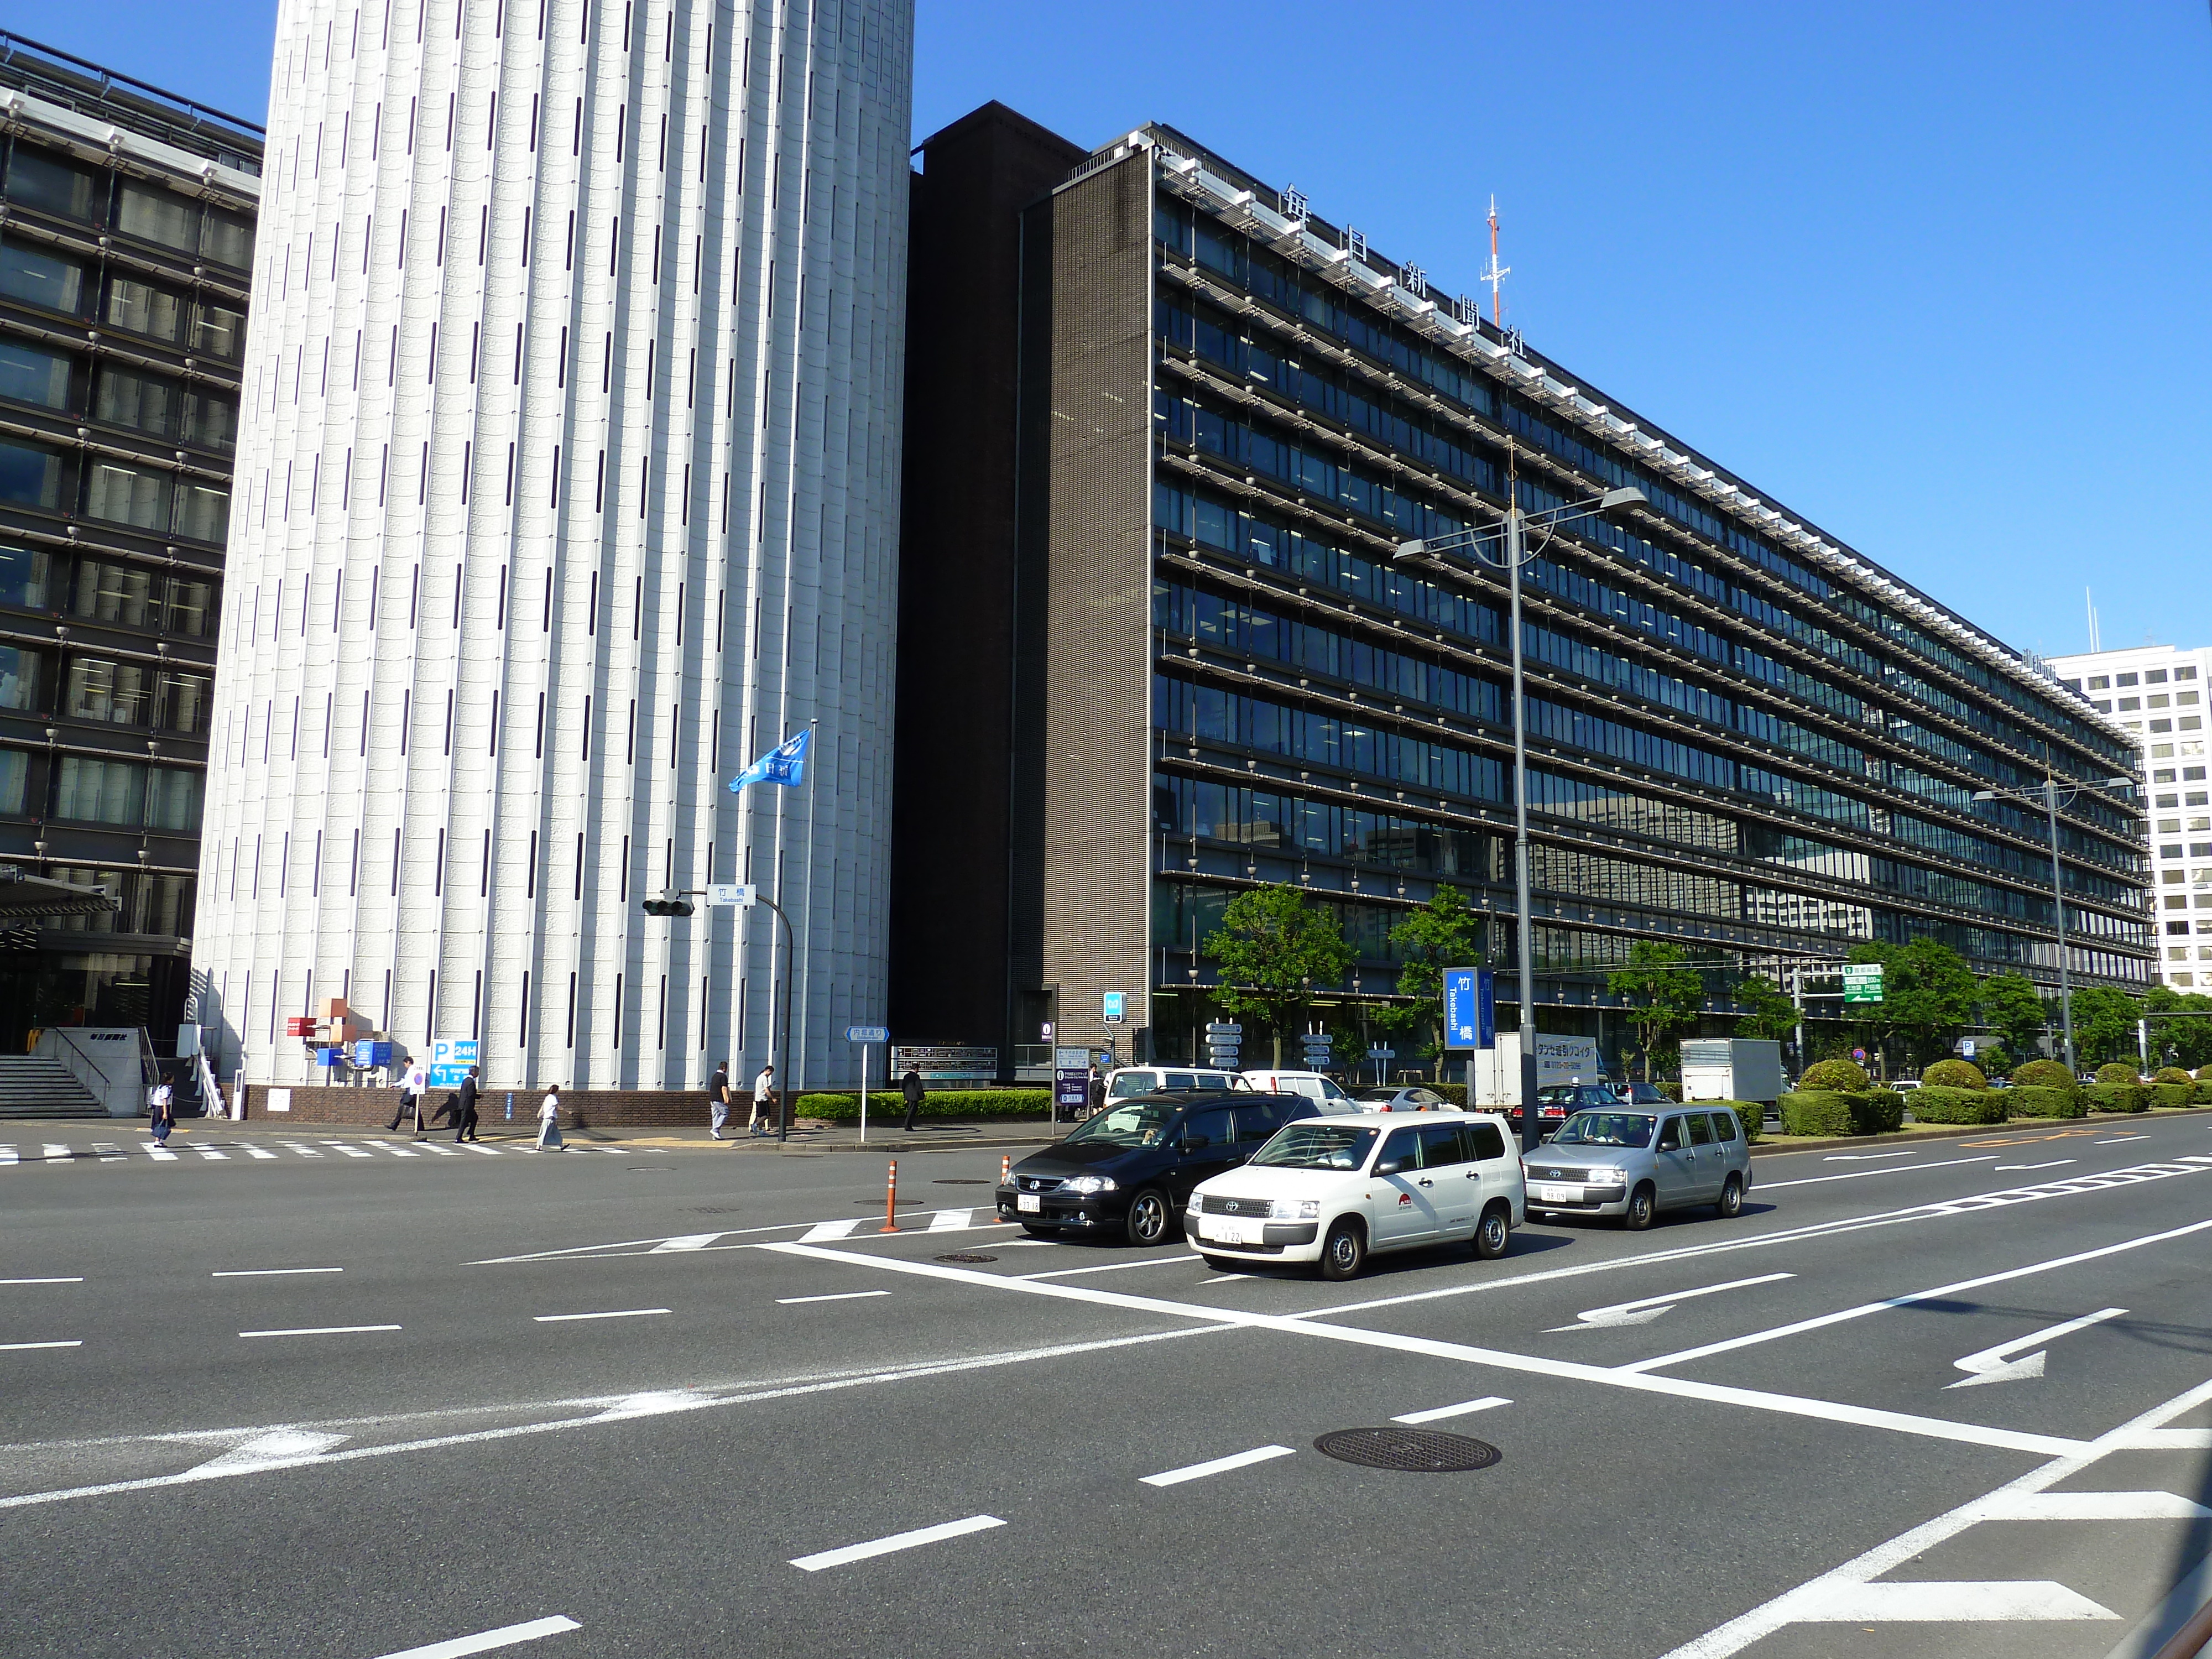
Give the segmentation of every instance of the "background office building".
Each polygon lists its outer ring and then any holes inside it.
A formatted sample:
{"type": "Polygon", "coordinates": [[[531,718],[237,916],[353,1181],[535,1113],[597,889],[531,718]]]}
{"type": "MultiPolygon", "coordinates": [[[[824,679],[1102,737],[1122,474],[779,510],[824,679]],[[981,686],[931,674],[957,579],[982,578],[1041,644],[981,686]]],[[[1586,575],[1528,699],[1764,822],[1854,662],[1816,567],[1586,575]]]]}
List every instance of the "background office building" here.
{"type": "Polygon", "coordinates": [[[2193,994],[2212,987],[2212,793],[2208,792],[2205,704],[2208,683],[2212,683],[2212,648],[2148,645],[2054,659],[2051,665],[2068,687],[2081,692],[2098,712],[2112,715],[2137,745],[2147,787],[2154,926],[2159,954],[2154,976],[2172,988],[2193,994]]]}
{"type": "MultiPolygon", "coordinates": [[[[2064,778],[2102,781],[2134,766],[2124,734],[2030,662],[1486,322],[1406,264],[1170,129],[1152,125],[1077,161],[1012,112],[987,108],[923,144],[912,331],[1011,372],[913,377],[908,427],[916,441],[987,393],[1012,453],[976,443],[959,533],[908,517],[906,584],[1007,622],[1003,723],[988,732],[902,726],[901,828],[957,813],[995,743],[1011,782],[1004,813],[966,817],[968,852],[938,836],[926,885],[902,856],[902,937],[951,937],[969,908],[951,867],[964,855],[970,896],[1002,888],[1006,973],[973,992],[902,959],[893,1016],[942,1039],[1101,1041],[1101,994],[1128,993],[1136,1053],[1193,1059],[1215,969],[1200,947],[1237,891],[1265,882],[1297,883],[1339,911],[1358,963],[1319,1000],[1340,1030],[1397,978],[1391,925],[1447,883],[1491,913],[1490,957],[1511,960],[1510,749],[1502,577],[1393,561],[1399,543],[1495,520],[1517,447],[1519,503],[1528,511],[1633,484],[1650,506],[1557,536],[1527,569],[1537,963],[1547,1028],[1599,1030],[1605,975],[1640,938],[1681,940],[1695,959],[1761,966],[1789,955],[1838,958],[1857,942],[1939,938],[1984,972],[2013,968],[2055,981],[2056,941],[2044,827],[2036,811],[1974,793],[2037,784],[2046,754],[2064,778]],[[1026,182],[1017,240],[990,216],[1026,182]]],[[[2130,804],[2087,790],[2063,818],[2069,933],[2076,981],[2142,985],[2148,968],[2142,853],[2130,804]]]]}
{"type": "Polygon", "coordinates": [[[389,8],[288,0],[278,8],[258,277],[264,300],[249,352],[214,732],[197,947],[228,1066],[276,1083],[307,1078],[307,1050],[283,1025],[333,996],[418,1054],[434,1036],[479,1041],[488,1086],[698,1087],[721,1055],[767,1058],[773,919],[763,910],[647,918],[641,902],[661,890],[750,879],[783,903],[797,930],[801,1081],[842,1081],[845,1020],[881,1017],[913,19],[906,0],[588,0],[520,8],[490,0],[402,0],[389,8]],[[746,760],[819,720],[807,787],[725,790],[746,760]]]}
{"type": "Polygon", "coordinates": [[[27,1028],[72,1024],[149,1026],[166,1053],[185,1008],[218,613],[262,150],[262,132],[250,124],[15,37],[0,33],[0,858],[25,872],[104,891],[116,904],[91,914],[16,924],[0,933],[0,1051],[21,1053],[27,1028]]]}

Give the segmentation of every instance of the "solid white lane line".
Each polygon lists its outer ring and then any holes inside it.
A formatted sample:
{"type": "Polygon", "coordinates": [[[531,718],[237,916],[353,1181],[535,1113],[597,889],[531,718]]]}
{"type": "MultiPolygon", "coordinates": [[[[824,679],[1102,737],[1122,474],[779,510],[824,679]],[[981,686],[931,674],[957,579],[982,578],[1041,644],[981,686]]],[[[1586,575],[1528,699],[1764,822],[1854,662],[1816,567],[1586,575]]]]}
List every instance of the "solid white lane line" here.
{"type": "Polygon", "coordinates": [[[1548,1334],[1582,1329],[1604,1328],[1648,1322],[1670,1310],[1674,1304],[1681,1301],[1772,1283],[1796,1276],[1789,1273],[1778,1273],[1675,1292],[1665,1293],[1577,1313],[1577,1323],[1552,1328],[1548,1334]]]}
{"type": "Polygon", "coordinates": [[[1944,1582],[1916,1581],[1837,1584],[1801,1600],[1793,1620],[1804,1623],[1927,1623],[2118,1620],[2119,1614],[2053,1581],[1944,1582]]]}
{"type": "Polygon", "coordinates": [[[1496,1396],[1487,1396],[1453,1405],[1394,1416],[1392,1421],[1410,1425],[1443,1420],[1513,1404],[1510,1399],[1496,1396]]]}
{"type": "Polygon", "coordinates": [[[668,1314],[672,1311],[665,1308],[647,1308],[636,1310],[587,1312],[533,1316],[534,1322],[556,1322],[632,1317],[668,1314]]]}
{"type": "Polygon", "coordinates": [[[336,1273],[343,1272],[344,1268],[337,1267],[307,1267],[276,1269],[237,1270],[215,1270],[210,1274],[215,1277],[284,1276],[307,1274],[336,1273]]]}
{"type": "Polygon", "coordinates": [[[932,1220],[928,1231],[932,1232],[963,1230],[970,1224],[974,1212],[973,1209],[947,1209],[938,1212],[932,1220]]]}
{"type": "Polygon", "coordinates": [[[1196,1254],[1162,1258],[1153,1258],[1138,1261],[1109,1263],[1020,1275],[1024,1279],[1053,1279],[1106,1272],[1173,1264],[1200,1260],[1196,1254]]]}
{"type": "Polygon", "coordinates": [[[2075,1159],[2059,1159],[2025,1164],[1998,1164],[1994,1167],[1998,1171],[2029,1171],[2071,1164],[2079,1162],[2075,1159]]]}
{"type": "Polygon", "coordinates": [[[803,1237],[802,1242],[814,1242],[841,1239],[848,1236],[860,1225],[860,1218],[845,1218],[816,1224],[803,1237]]]}
{"type": "Polygon", "coordinates": [[[1840,1310],[1793,1323],[1633,1363],[1622,1369],[1644,1372],[1781,1339],[1877,1313],[2063,1268],[2191,1236],[2212,1228],[2212,1218],[2179,1228],[2146,1235],[2094,1249],[1840,1310]]]}
{"type": "Polygon", "coordinates": [[[2106,1146],[2149,1139],[2146,1134],[2133,1134],[2116,1138],[2095,1141],[2092,1145],[2106,1146]]]}
{"type": "Polygon", "coordinates": [[[350,1436],[326,1431],[280,1429],[253,1436],[232,1446],[196,1468],[217,1474],[259,1468],[269,1464],[311,1458],[347,1441],[350,1436]]]}
{"type": "Polygon", "coordinates": [[[810,1296],[776,1299],[779,1305],[799,1305],[818,1303],[886,1297],[891,1293],[886,1291],[877,1290],[860,1291],[810,1296]]]}
{"type": "Polygon", "coordinates": [[[1240,1273],[1228,1273],[1200,1280],[1201,1285],[1211,1285],[1245,1279],[1255,1277],[1254,1275],[1240,1273]]]}
{"type": "Polygon", "coordinates": [[[2212,1449],[2212,1429],[2157,1427],[2136,1431],[2122,1443],[2125,1449],[2155,1450],[2212,1449]]]}
{"type": "Polygon", "coordinates": [[[1141,1478],[1141,1484],[1158,1487],[1171,1486],[1286,1455],[1295,1455],[1292,1448],[1271,1444],[1227,1456],[1141,1478]]]}
{"type": "Polygon", "coordinates": [[[1758,1182],[1755,1189],[1761,1192],[1808,1184],[1815,1184],[1900,1173],[1911,1173],[1984,1162],[1993,1162],[1998,1155],[1992,1153],[1971,1158],[1943,1160],[1933,1163],[1905,1166],[1899,1165],[1778,1182],[1758,1182]]]}
{"type": "Polygon", "coordinates": [[[0,1352],[9,1352],[79,1347],[82,1346],[82,1340],[51,1340],[45,1341],[0,1344],[0,1352]]]}
{"type": "Polygon", "coordinates": [[[2044,1375],[2045,1354],[2040,1350],[2019,1361],[2008,1363],[2010,1356],[2039,1343],[2052,1340],[2124,1315],[2129,1310],[2115,1306],[2054,1325],[1956,1359],[1954,1367],[1971,1374],[1966,1378],[1946,1386],[1955,1389],[2044,1375]]]}
{"type": "Polygon", "coordinates": [[[0,1285],[32,1285],[75,1283],[85,1282],[82,1276],[73,1277],[52,1277],[0,1279],[0,1285]]]}
{"type": "Polygon", "coordinates": [[[306,1328],[243,1331],[238,1333],[240,1338],[283,1337],[394,1331],[403,1328],[398,1324],[372,1324],[344,1327],[320,1328],[306,1328]]]}
{"type": "Polygon", "coordinates": [[[2056,1520],[2069,1521],[2100,1521],[2136,1519],[2212,1519],[2212,1510],[2167,1491],[2148,1490],[2021,1493],[1985,1504],[1983,1519],[1996,1521],[2056,1520]]]}
{"type": "Polygon", "coordinates": [[[1005,1525],[1005,1521],[985,1514],[894,1534],[884,1538],[791,1559],[791,1565],[811,1572],[1005,1525]]]}
{"type": "Polygon", "coordinates": [[[1927,1148],[1911,1147],[1882,1152],[1863,1154],[1842,1154],[1826,1155],[1822,1161],[1869,1161],[1916,1156],[1927,1148]]]}
{"type": "Polygon", "coordinates": [[[456,1659],[582,1628],[577,1621],[565,1617],[555,1616],[422,1646],[385,1656],[381,1659],[456,1659]]]}

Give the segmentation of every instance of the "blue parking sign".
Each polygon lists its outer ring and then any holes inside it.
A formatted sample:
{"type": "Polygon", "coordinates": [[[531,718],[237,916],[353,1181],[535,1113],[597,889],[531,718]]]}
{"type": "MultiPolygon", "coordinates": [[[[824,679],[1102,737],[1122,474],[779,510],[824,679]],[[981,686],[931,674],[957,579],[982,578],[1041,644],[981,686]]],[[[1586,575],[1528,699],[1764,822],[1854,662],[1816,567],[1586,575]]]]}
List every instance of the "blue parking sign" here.
{"type": "Polygon", "coordinates": [[[1491,969],[1467,968],[1444,969],[1444,1047],[1449,1050],[1488,1049],[1495,1046],[1494,977],[1491,969]]]}

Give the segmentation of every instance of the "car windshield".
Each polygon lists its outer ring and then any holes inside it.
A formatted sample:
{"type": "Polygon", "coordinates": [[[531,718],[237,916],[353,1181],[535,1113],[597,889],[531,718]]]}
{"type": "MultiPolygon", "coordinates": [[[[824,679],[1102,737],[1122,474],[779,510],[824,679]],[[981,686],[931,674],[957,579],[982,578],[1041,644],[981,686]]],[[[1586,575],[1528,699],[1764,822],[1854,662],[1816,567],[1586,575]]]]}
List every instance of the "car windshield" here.
{"type": "Polygon", "coordinates": [[[1550,1085],[1539,1088],[1537,1097],[1540,1105],[1576,1104],[1582,1091],[1579,1085],[1550,1085]]]}
{"type": "Polygon", "coordinates": [[[1249,1161],[1254,1166],[1354,1170],[1363,1167],[1379,1132],[1374,1128],[1337,1124],[1318,1120],[1305,1120],[1288,1126],[1279,1133],[1249,1161]]]}
{"type": "Polygon", "coordinates": [[[1127,1147],[1152,1146],[1160,1144],[1170,1122],[1176,1119],[1181,1108],[1174,1103],[1149,1100],[1138,1100],[1112,1106],[1087,1120],[1066,1138],[1069,1142],[1102,1143],[1127,1147]]]}
{"type": "Polygon", "coordinates": [[[1158,1086],[1154,1074],[1141,1073],[1115,1073],[1109,1088],[1109,1097],[1115,1098],[1129,1097],[1154,1092],[1158,1086]]]}
{"type": "Polygon", "coordinates": [[[1649,1146],[1655,1119],[1638,1113],[1587,1111],[1571,1116],[1554,1138],[1554,1144],[1577,1144],[1642,1148],[1649,1146]]]}

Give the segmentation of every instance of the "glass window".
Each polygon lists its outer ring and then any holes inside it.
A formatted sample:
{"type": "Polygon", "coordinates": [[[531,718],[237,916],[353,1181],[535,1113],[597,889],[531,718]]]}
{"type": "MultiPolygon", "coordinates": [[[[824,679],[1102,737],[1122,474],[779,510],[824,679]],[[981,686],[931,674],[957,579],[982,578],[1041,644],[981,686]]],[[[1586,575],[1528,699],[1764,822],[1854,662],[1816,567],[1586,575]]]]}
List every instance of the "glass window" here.
{"type": "Polygon", "coordinates": [[[1661,1128],[1656,1150],[1662,1151],[1682,1150],[1685,1145],[1680,1117],[1669,1117],[1661,1128]]]}
{"type": "Polygon", "coordinates": [[[1173,1103],[1139,1098],[1113,1105],[1086,1120],[1066,1137],[1070,1142],[1097,1142],[1125,1147],[1143,1147],[1158,1145],[1164,1132],[1178,1110],[1173,1103]]]}
{"type": "Polygon", "coordinates": [[[104,205],[104,179],[91,170],[74,165],[58,155],[18,141],[9,159],[5,192],[9,201],[55,215],[87,222],[95,218],[98,207],[104,205]]]}
{"type": "Polygon", "coordinates": [[[174,577],[168,584],[167,628],[171,632],[198,636],[210,633],[216,619],[216,585],[211,581],[174,577]]]}
{"type": "Polygon", "coordinates": [[[124,234],[188,253],[198,248],[201,210],[198,203],[161,186],[125,182],[118,191],[115,224],[124,234]]]}
{"type": "Polygon", "coordinates": [[[0,546],[0,605],[39,611],[46,608],[51,570],[51,556],[43,551],[0,546]]]}
{"type": "Polygon", "coordinates": [[[62,410],[69,408],[71,360],[67,356],[11,340],[0,340],[0,398],[62,410]]]}
{"type": "Polygon", "coordinates": [[[26,811],[28,756],[22,750],[0,750],[0,812],[20,814],[26,811]]]}
{"type": "Polygon", "coordinates": [[[1707,1115],[1703,1113],[1686,1114],[1685,1121],[1689,1132],[1691,1143],[1694,1146],[1712,1145],[1715,1138],[1707,1115]]]}
{"type": "Polygon", "coordinates": [[[206,210],[203,251],[208,258],[241,270],[250,268],[254,244],[254,224],[251,218],[220,209],[211,207],[206,210]]]}
{"type": "Polygon", "coordinates": [[[1424,1127],[1420,1131],[1423,1167],[1428,1169],[1446,1168],[1468,1162],[1469,1153],[1462,1124],[1453,1122],[1424,1127]]]}
{"type": "Polygon", "coordinates": [[[9,646],[0,646],[0,708],[34,711],[40,707],[40,691],[43,661],[38,653],[9,646]]]}
{"type": "Polygon", "coordinates": [[[1187,1092],[1196,1089],[1196,1081],[1194,1074],[1188,1073],[1171,1072],[1165,1074],[1161,1085],[1164,1091],[1173,1092],[1187,1092]]]}
{"type": "Polygon", "coordinates": [[[235,362],[242,354],[245,318],[241,312],[204,302],[197,308],[191,331],[191,349],[195,352],[235,362]]]}
{"type": "Polygon", "coordinates": [[[159,724],[163,729],[184,734],[202,734],[207,731],[212,686],[211,678],[204,675],[173,673],[167,676],[160,706],[159,724]]]}
{"type": "Polygon", "coordinates": [[[188,441],[210,448],[228,451],[234,447],[237,422],[237,400],[195,389],[187,401],[185,434],[188,441]]]}
{"type": "Polygon", "coordinates": [[[85,512],[88,517],[125,524],[156,533],[166,532],[169,526],[172,477],[166,473],[106,459],[96,459],[91,464],[87,488],[85,512]]]}
{"type": "Polygon", "coordinates": [[[127,427],[166,438],[178,436],[181,428],[185,396],[183,385],[168,378],[103,363],[98,374],[93,407],[94,418],[112,424],[127,427]]]}
{"type": "Polygon", "coordinates": [[[63,756],[60,760],[56,785],[54,813],[57,818],[135,826],[141,819],[146,768],[138,763],[100,760],[76,756],[63,756]]]}
{"type": "Polygon", "coordinates": [[[140,568],[86,559],[79,562],[72,610],[76,616],[135,628],[155,628],[159,626],[158,611],[154,603],[155,577],[140,568]]]}
{"type": "Polygon", "coordinates": [[[1376,1172],[1381,1173],[1384,1164],[1395,1162],[1401,1171],[1416,1170],[1420,1167],[1420,1131],[1415,1127],[1393,1131],[1383,1147],[1376,1166],[1376,1172]]]}
{"type": "Polygon", "coordinates": [[[1256,1166],[1337,1170],[1347,1171],[1360,1170],[1378,1134],[1374,1128],[1332,1124],[1328,1119],[1305,1119],[1290,1124],[1251,1161],[1256,1166]]]}
{"type": "Polygon", "coordinates": [[[1486,1162],[1508,1156],[1503,1136],[1496,1124],[1479,1122],[1468,1126],[1474,1159],[1486,1162]]]}
{"type": "Polygon", "coordinates": [[[221,543],[226,539],[230,495],[228,489],[194,482],[187,482],[179,495],[176,534],[208,542],[221,543]]]}
{"type": "Polygon", "coordinates": [[[1249,1144],[1263,1142],[1269,1139],[1281,1125],[1282,1117],[1279,1110],[1273,1102],[1249,1102],[1240,1103],[1236,1109],[1237,1133],[1240,1142],[1249,1144]]]}
{"type": "Polygon", "coordinates": [[[138,878],[143,910],[134,931],[154,934],[189,935],[192,930],[195,895],[193,878],[172,875],[145,875],[138,878]]]}
{"type": "Polygon", "coordinates": [[[194,770],[156,767],[149,769],[144,820],[147,827],[187,832],[198,830],[201,815],[202,774],[194,770]]]}
{"type": "Polygon", "coordinates": [[[61,456],[52,451],[11,439],[0,438],[0,501],[56,511],[60,506],[62,468],[61,456]]]}
{"type": "Polygon", "coordinates": [[[29,305],[73,316],[81,315],[85,293],[84,268],[81,264],[40,248],[11,240],[0,240],[0,295],[29,305]]]}
{"type": "Polygon", "coordinates": [[[110,276],[103,320],[112,326],[173,343],[179,341],[186,307],[181,295],[130,277],[110,276]]]}
{"type": "Polygon", "coordinates": [[[151,676],[143,665],[75,656],[69,662],[63,710],[70,718],[112,723],[143,725],[151,718],[151,676]]]}
{"type": "Polygon", "coordinates": [[[1734,1110],[1715,1110],[1710,1115],[1712,1129],[1717,1140],[1723,1143],[1734,1141],[1738,1139],[1738,1122],[1734,1110]]]}
{"type": "Polygon", "coordinates": [[[1654,1120],[1651,1116],[1634,1113],[1592,1111],[1577,1113],[1564,1125],[1553,1139],[1553,1145],[1610,1146],[1639,1149],[1650,1145],[1654,1120]]]}
{"type": "Polygon", "coordinates": [[[1234,1145],[1234,1135],[1231,1109],[1224,1108],[1215,1108],[1193,1112],[1187,1120],[1182,1132],[1182,1143],[1197,1151],[1220,1151],[1234,1145]]]}

